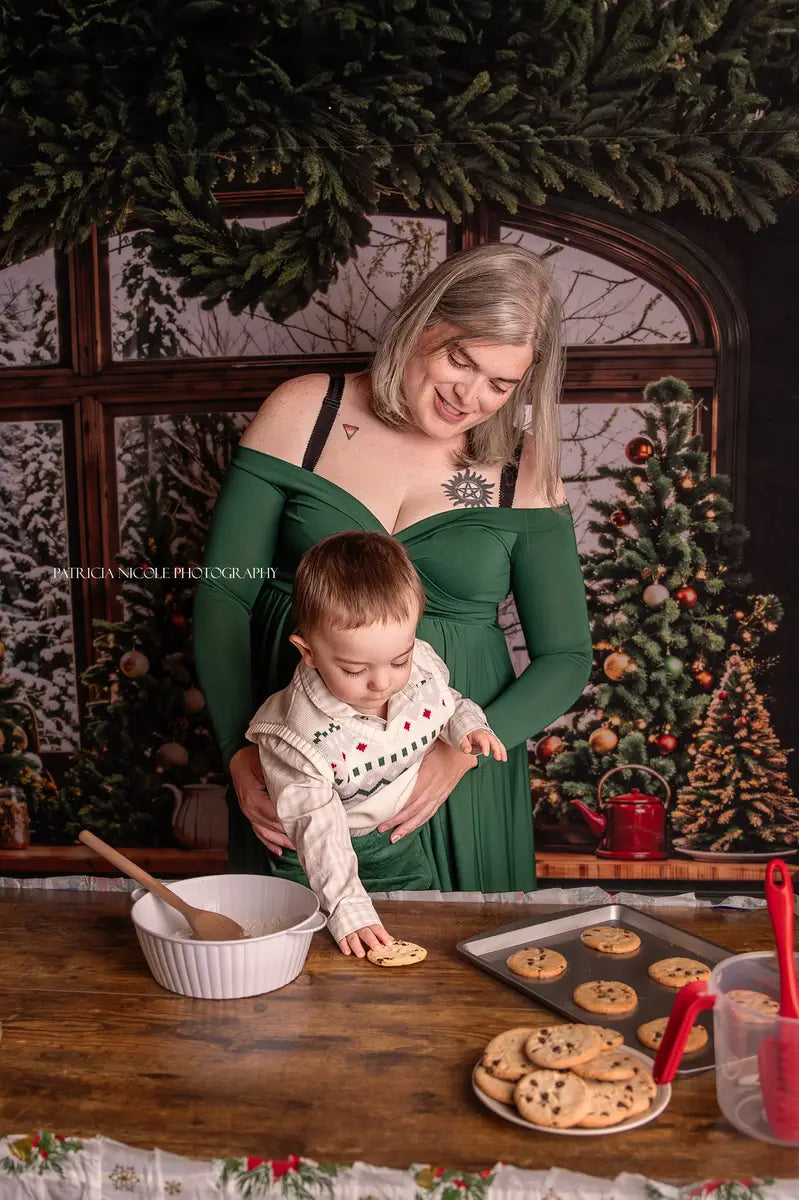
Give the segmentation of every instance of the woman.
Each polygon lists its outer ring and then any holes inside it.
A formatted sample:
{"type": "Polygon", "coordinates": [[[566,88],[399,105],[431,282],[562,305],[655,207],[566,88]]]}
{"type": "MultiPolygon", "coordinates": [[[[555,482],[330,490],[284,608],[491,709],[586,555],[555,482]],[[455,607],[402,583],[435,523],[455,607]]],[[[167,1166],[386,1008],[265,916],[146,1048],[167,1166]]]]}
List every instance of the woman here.
{"type": "Polygon", "coordinates": [[[257,749],[243,736],[253,712],[268,695],[288,685],[299,655],[289,642],[292,577],[301,553],[330,533],[350,529],[380,529],[403,541],[423,581],[428,605],[417,630],[449,666],[452,687],[479,704],[509,753],[505,764],[474,758],[437,741],[424,759],[414,793],[392,822],[394,839],[419,826],[441,890],[531,890],[535,885],[532,821],[525,741],[568,710],[588,680],[591,652],[584,591],[571,518],[558,473],[561,309],[549,271],[538,257],[520,247],[492,244],[456,254],[436,268],[391,314],[370,372],[338,376],[306,375],[282,383],[266,400],[242,438],[218,499],[204,565],[238,568],[219,581],[202,580],[194,604],[197,669],[239,803],[231,805],[229,863],[231,870],[279,874],[281,852],[290,845],[264,790],[257,749]],[[512,588],[532,663],[516,680],[496,610],[512,588]],[[277,576],[263,583],[251,569],[273,566],[277,576]]]}

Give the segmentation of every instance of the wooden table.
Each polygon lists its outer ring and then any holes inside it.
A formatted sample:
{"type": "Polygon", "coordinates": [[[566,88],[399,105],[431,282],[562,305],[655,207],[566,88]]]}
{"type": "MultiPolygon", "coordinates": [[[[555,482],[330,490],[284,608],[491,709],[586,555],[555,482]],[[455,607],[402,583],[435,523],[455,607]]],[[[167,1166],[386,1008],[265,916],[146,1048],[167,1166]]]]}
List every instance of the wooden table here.
{"type": "MultiPolygon", "coordinates": [[[[390,931],[427,945],[429,960],[412,970],[386,970],[343,958],[325,933],[316,936],[301,977],[276,994],[225,1002],[191,1000],[163,991],[149,975],[127,914],[130,901],[122,894],[0,890],[0,1019],[4,1027],[0,1053],[0,1129],[20,1133],[43,1127],[59,1133],[88,1136],[99,1133],[148,1150],[154,1146],[200,1159],[231,1154],[285,1158],[292,1152],[324,1161],[406,1167],[414,1161],[477,1170],[501,1161],[535,1169],[558,1165],[608,1178],[623,1169],[666,1181],[686,1182],[717,1175],[799,1177],[799,1152],[747,1139],[727,1124],[717,1109],[713,1072],[675,1082],[672,1104],[659,1119],[629,1134],[582,1139],[527,1132],[502,1121],[481,1106],[470,1091],[470,1071],[487,1039],[508,1026],[546,1021],[546,1014],[520,994],[471,966],[454,951],[463,936],[552,910],[520,905],[392,902],[377,905],[390,931]]],[[[765,913],[666,909],[663,918],[739,952],[770,947],[770,934],[765,913]]]]}

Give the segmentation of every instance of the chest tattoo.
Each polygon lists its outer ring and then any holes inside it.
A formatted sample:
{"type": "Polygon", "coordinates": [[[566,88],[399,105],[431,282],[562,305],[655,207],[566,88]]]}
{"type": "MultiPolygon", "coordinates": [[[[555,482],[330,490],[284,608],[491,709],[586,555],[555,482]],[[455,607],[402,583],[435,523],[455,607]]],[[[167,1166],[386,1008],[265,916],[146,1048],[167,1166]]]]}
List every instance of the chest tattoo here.
{"type": "Polygon", "coordinates": [[[359,427],[351,424],[343,423],[343,428],[347,437],[347,440],[351,440],[355,433],[358,431],[359,427]]]}
{"type": "Polygon", "coordinates": [[[490,506],[495,485],[479,474],[466,468],[455,475],[441,485],[447,498],[456,506],[461,505],[469,508],[490,506]]]}

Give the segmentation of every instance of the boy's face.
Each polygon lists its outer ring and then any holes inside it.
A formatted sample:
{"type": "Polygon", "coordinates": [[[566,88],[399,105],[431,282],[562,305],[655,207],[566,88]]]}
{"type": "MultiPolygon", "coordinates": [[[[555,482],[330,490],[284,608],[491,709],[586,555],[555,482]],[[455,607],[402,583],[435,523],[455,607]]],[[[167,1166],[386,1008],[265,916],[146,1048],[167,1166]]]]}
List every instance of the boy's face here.
{"type": "Polygon", "coordinates": [[[318,670],[329,691],[338,699],[367,714],[380,712],[392,696],[407,684],[412,667],[413,647],[417,621],[413,619],[403,622],[380,623],[348,630],[320,627],[305,639],[292,633],[290,640],[300,651],[307,666],[318,670]]]}

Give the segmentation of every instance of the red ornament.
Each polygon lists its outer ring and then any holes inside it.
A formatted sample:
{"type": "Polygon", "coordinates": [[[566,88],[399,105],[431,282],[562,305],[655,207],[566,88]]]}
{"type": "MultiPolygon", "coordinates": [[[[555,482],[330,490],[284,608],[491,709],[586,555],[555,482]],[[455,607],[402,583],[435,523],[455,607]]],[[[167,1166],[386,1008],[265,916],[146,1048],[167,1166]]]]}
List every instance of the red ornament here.
{"type": "Polygon", "coordinates": [[[677,739],[671,733],[662,733],[654,737],[653,741],[662,755],[667,755],[672,753],[677,747],[677,739]]]}
{"type": "Polygon", "coordinates": [[[698,597],[696,590],[692,587],[688,585],[683,585],[677,591],[674,598],[682,609],[690,609],[696,604],[698,597]]]}
{"type": "Polygon", "coordinates": [[[170,616],[170,620],[175,628],[183,629],[186,625],[186,617],[180,613],[172,613],[170,616]]]}
{"type": "Polygon", "coordinates": [[[728,698],[728,693],[725,689],[721,689],[717,694],[720,699],[724,700],[728,698]]]}
{"type": "Polygon", "coordinates": [[[645,463],[654,455],[655,449],[654,443],[648,438],[644,436],[639,436],[631,440],[625,447],[625,453],[629,461],[637,465],[645,463]]]}
{"type": "Polygon", "coordinates": [[[615,527],[620,529],[626,527],[630,521],[629,515],[625,513],[622,509],[617,509],[612,512],[610,516],[610,521],[615,527]]]}
{"type": "Polygon", "coordinates": [[[694,676],[696,684],[704,690],[708,690],[713,686],[714,678],[711,672],[707,670],[700,670],[694,676]]]}
{"type": "Polygon", "coordinates": [[[550,735],[539,741],[536,747],[536,756],[541,763],[546,763],[558,753],[565,748],[565,743],[561,738],[550,735]]]}

